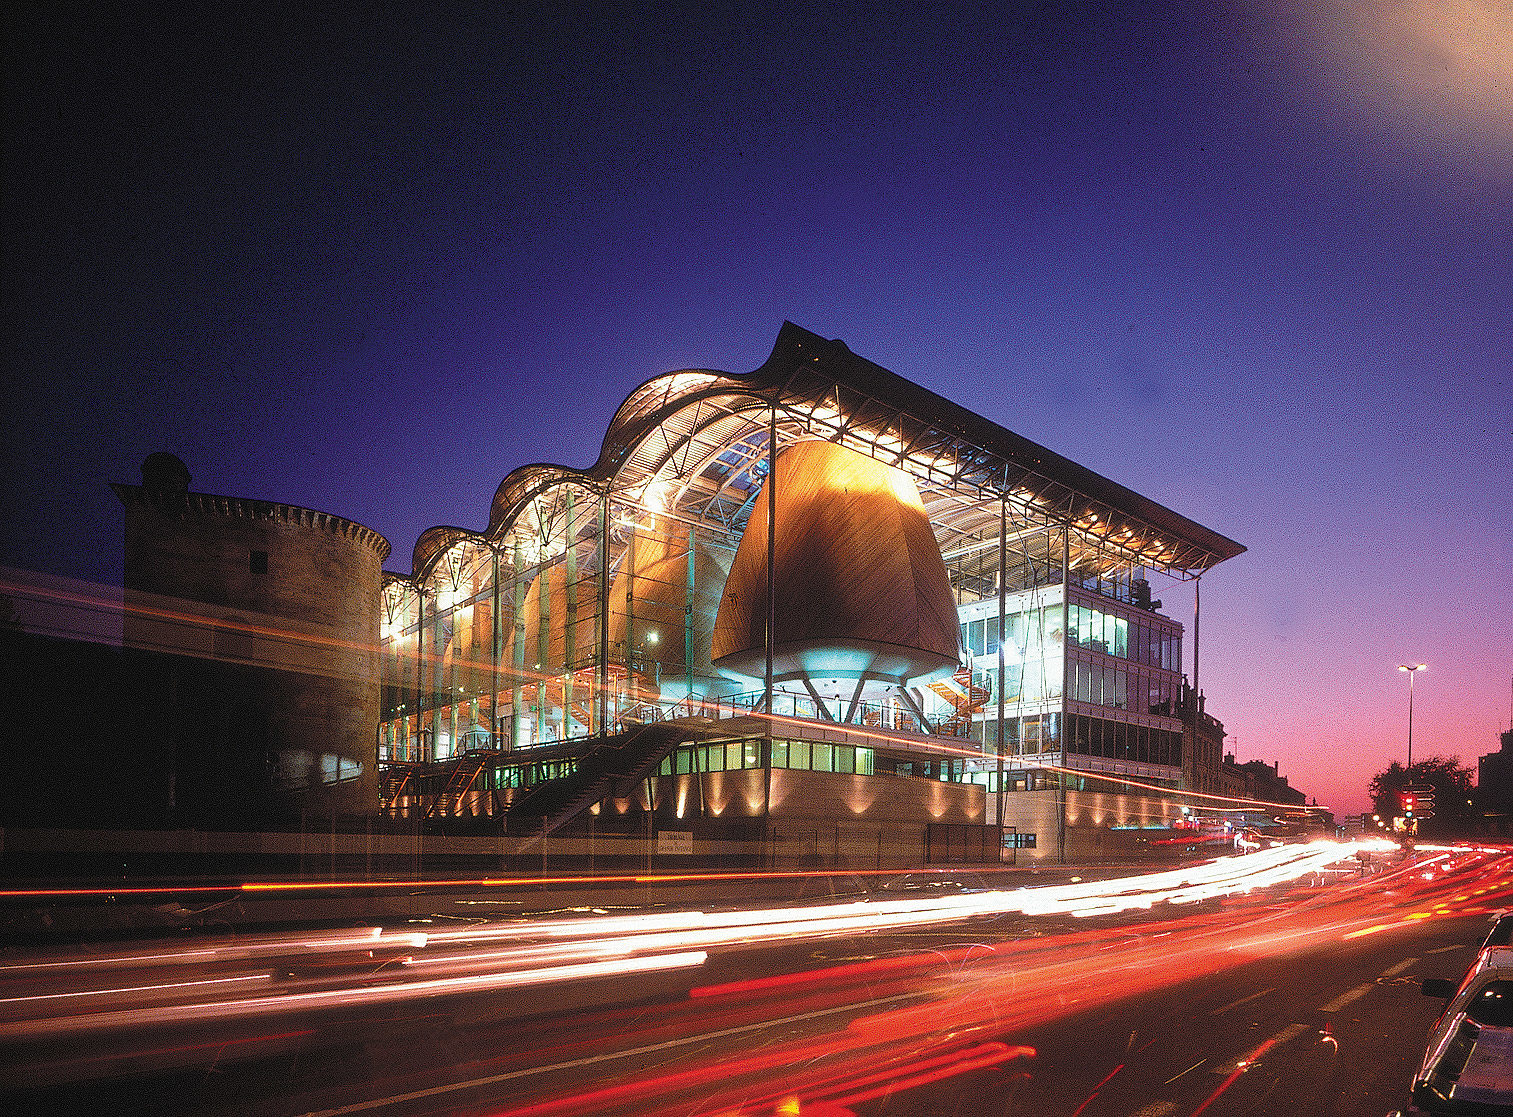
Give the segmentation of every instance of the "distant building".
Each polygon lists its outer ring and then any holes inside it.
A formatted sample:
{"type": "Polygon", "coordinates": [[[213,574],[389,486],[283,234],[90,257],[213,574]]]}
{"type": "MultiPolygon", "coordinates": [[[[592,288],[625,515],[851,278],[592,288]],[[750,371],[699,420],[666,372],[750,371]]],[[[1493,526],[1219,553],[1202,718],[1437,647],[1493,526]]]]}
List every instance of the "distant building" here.
{"type": "Polygon", "coordinates": [[[1477,807],[1489,829],[1494,833],[1505,834],[1509,832],[1509,822],[1513,817],[1513,728],[1500,734],[1500,751],[1481,756],[1478,763],[1478,778],[1476,795],[1477,807]]]}
{"type": "Polygon", "coordinates": [[[1246,797],[1273,803],[1300,806],[1307,806],[1307,794],[1291,787],[1287,778],[1280,775],[1278,763],[1253,760],[1238,765],[1232,754],[1225,757],[1225,765],[1237,772],[1244,783],[1246,797]]]}
{"type": "Polygon", "coordinates": [[[1221,721],[1207,712],[1205,696],[1195,691],[1184,682],[1182,693],[1183,721],[1192,744],[1183,752],[1183,787],[1213,796],[1234,797],[1244,795],[1244,781],[1227,772],[1224,761],[1224,727],[1221,721]]]}

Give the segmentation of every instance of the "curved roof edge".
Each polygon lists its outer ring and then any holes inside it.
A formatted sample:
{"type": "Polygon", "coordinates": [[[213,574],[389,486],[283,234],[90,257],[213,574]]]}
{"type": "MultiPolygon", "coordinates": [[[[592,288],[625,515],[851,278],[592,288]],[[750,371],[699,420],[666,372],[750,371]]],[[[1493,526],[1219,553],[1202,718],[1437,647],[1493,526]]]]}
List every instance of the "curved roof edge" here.
{"type": "Polygon", "coordinates": [[[478,540],[483,538],[483,534],[473,530],[443,525],[430,528],[423,532],[417,541],[412,554],[412,573],[417,573],[428,568],[436,558],[456,543],[466,539],[478,540]]]}
{"type": "Polygon", "coordinates": [[[556,484],[576,482],[590,488],[597,488],[600,482],[593,467],[586,471],[549,463],[531,463],[512,470],[501,482],[491,503],[488,524],[484,534],[491,537],[499,533],[516,511],[540,493],[556,484]]]}
{"type": "Polygon", "coordinates": [[[786,387],[802,376],[817,375],[843,383],[852,390],[890,404],[982,448],[1012,464],[1092,500],[1143,521],[1213,555],[1213,564],[1246,552],[1243,545],[987,419],[852,352],[841,340],[826,340],[790,322],[784,323],[771,356],[752,376],[760,376],[773,387],[786,387]]]}
{"type": "Polygon", "coordinates": [[[661,421],[669,407],[683,407],[704,395],[741,394],[770,401],[781,398],[800,383],[830,381],[912,415],[916,419],[984,449],[1012,466],[1113,510],[1149,524],[1212,557],[1199,571],[1245,552],[1242,545],[877,364],[853,353],[842,340],[828,340],[786,320],[765,363],[744,375],[695,368],[662,373],[641,383],[627,395],[610,420],[597,461],[585,470],[549,463],[531,463],[512,470],[496,489],[484,531],[442,526],[426,529],[415,545],[410,581],[421,581],[442,552],[463,539],[483,540],[500,535],[520,509],[542,491],[557,484],[575,482],[596,490],[608,482],[642,436],[661,421]]]}

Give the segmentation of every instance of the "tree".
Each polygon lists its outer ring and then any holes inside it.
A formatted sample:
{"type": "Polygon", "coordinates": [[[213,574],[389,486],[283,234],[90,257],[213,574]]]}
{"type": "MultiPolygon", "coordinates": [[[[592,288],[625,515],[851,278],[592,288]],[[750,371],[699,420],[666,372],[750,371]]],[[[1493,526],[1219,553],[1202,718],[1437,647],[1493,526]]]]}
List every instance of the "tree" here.
{"type": "Polygon", "coordinates": [[[1394,761],[1382,772],[1373,777],[1369,787],[1374,812],[1386,821],[1404,814],[1401,796],[1415,786],[1433,788],[1433,817],[1419,821],[1419,834],[1451,835],[1470,832],[1477,814],[1472,805],[1472,770],[1453,758],[1435,756],[1420,761],[1407,768],[1394,761]]]}

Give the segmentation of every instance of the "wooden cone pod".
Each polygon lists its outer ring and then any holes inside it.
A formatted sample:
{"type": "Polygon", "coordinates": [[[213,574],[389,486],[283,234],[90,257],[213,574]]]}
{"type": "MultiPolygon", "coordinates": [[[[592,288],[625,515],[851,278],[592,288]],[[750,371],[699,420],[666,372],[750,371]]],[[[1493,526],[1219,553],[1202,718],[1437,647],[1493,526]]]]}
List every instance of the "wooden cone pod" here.
{"type": "MultiPolygon", "coordinates": [[[[952,671],[960,660],[958,619],[945,566],[914,481],[906,474],[849,448],[822,441],[803,441],[780,452],[776,460],[774,677],[867,678],[899,684],[952,671]]],[[[733,562],[713,630],[713,663],[726,674],[759,679],[765,674],[764,634],[767,604],[767,505],[772,482],[759,493],[733,562]]]]}

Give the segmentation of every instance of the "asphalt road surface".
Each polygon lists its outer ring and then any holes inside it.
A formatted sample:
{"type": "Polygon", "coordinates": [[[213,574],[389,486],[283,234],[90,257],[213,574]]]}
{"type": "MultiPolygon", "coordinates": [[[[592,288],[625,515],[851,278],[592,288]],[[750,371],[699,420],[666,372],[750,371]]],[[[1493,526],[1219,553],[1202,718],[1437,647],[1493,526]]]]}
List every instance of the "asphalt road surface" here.
{"type": "Polygon", "coordinates": [[[1493,912],[1513,904],[1513,853],[1464,850],[1420,853],[1412,863],[1363,867],[1352,861],[1246,891],[1149,884],[1069,910],[1065,896],[895,890],[778,912],[644,913],[609,919],[439,927],[435,920],[344,935],[248,936],[72,952],[7,953],[0,966],[0,1074],[7,1112],[159,1112],[238,1115],[467,1113],[508,1115],[671,1114],[703,1115],[1057,1114],[1080,1117],[1252,1114],[1382,1115],[1401,1102],[1440,1003],[1419,994],[1419,979],[1462,974],[1493,912]]]}

